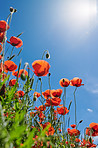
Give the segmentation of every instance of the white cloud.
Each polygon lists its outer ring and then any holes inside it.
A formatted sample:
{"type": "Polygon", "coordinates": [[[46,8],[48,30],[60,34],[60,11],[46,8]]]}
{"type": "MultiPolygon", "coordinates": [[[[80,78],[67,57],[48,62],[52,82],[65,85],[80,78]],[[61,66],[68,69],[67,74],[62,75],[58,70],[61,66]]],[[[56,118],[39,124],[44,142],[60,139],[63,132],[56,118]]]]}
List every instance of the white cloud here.
{"type": "Polygon", "coordinates": [[[87,109],[87,111],[92,112],[94,111],[91,109],[87,109]]]}

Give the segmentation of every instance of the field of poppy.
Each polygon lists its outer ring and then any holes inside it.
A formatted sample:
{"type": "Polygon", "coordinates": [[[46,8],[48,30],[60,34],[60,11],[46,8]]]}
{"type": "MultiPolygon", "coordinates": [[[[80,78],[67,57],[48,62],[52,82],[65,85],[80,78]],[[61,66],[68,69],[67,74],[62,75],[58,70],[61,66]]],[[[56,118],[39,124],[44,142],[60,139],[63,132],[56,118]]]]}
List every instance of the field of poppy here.
{"type": "MultiPolygon", "coordinates": [[[[62,89],[51,89],[50,80],[51,74],[49,71],[50,65],[47,61],[50,57],[49,51],[45,50],[43,54],[41,59],[37,60],[32,63],[32,68],[30,68],[29,63],[25,63],[23,68],[21,70],[21,59],[19,65],[15,64],[14,60],[16,56],[13,53],[13,49],[22,47],[23,43],[19,37],[23,34],[21,33],[16,37],[14,36],[10,37],[10,41],[7,40],[7,33],[10,29],[10,25],[13,13],[15,13],[17,10],[11,7],[10,9],[10,13],[8,16],[6,21],[0,19],[0,61],[1,59],[0,68],[0,148],[22,148],[20,147],[27,148],[74,148],[72,147],[79,148],[85,148],[98,147],[94,142],[93,137],[98,136],[98,123],[93,122],[84,129],[84,136],[78,128],[83,120],[78,122],[77,117],[77,107],[76,92],[78,88],[84,85],[81,78],[75,77],[69,81],[66,77],[58,81],[62,89]],[[69,115],[72,102],[71,100],[69,104],[70,105],[66,105],[66,89],[69,85],[75,88],[73,96],[74,96],[74,123],[70,125],[70,117],[69,115]],[[43,83],[41,78],[47,76],[49,84],[48,89],[44,91],[42,89],[42,85],[43,83]],[[6,58],[7,49],[7,45],[12,48],[10,56],[6,58]],[[40,92],[37,91],[38,85],[40,85],[40,92]],[[41,105],[36,104],[37,99],[41,105]],[[32,72],[32,76],[30,76],[30,71],[32,72]],[[5,43],[7,44],[5,47],[5,43]],[[34,87],[34,83],[36,84],[34,87]]],[[[21,52],[21,48],[18,55],[18,57],[21,52]]]]}

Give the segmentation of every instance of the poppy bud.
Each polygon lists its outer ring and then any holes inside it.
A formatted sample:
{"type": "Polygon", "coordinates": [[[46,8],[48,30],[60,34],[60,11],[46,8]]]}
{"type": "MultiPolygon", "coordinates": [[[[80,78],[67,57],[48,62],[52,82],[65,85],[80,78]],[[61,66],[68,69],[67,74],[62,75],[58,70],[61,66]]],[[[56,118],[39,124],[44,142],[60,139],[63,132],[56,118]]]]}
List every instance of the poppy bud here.
{"type": "Polygon", "coordinates": [[[17,9],[14,9],[14,13],[17,12],[17,9]]]}
{"type": "Polygon", "coordinates": [[[41,78],[38,79],[41,81],[41,78]]]}
{"type": "Polygon", "coordinates": [[[83,121],[84,120],[80,120],[79,123],[82,123],[83,121]]]}
{"type": "Polygon", "coordinates": [[[46,54],[46,58],[49,59],[50,57],[50,55],[48,51],[46,54]]]}
{"type": "Polygon", "coordinates": [[[47,74],[50,76],[51,74],[52,73],[47,74]]]}
{"type": "Polygon", "coordinates": [[[24,82],[26,79],[26,77],[24,73],[21,73],[21,78],[24,82]]]}
{"type": "Polygon", "coordinates": [[[14,12],[14,8],[12,7],[10,7],[10,12],[13,13],[14,12]]]}
{"type": "Polygon", "coordinates": [[[33,101],[36,101],[37,99],[36,93],[33,98],[33,101]]]}

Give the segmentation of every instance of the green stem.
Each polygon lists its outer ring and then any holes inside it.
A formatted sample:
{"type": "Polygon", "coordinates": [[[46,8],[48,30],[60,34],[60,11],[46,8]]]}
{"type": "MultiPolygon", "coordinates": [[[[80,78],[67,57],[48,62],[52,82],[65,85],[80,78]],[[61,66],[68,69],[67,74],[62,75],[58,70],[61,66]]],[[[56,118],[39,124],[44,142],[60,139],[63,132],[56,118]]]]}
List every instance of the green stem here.
{"type": "Polygon", "coordinates": [[[75,109],[75,119],[76,129],[77,127],[77,121],[76,108],[76,100],[75,93],[77,89],[77,88],[76,86],[74,93],[74,97],[75,109]]]}
{"type": "MultiPolygon", "coordinates": [[[[65,110],[66,100],[66,87],[64,87],[64,92],[63,103],[64,109],[64,113],[65,115],[65,110]]],[[[64,136],[65,134],[66,127],[65,122],[65,116],[64,114],[63,116],[64,128],[63,127],[64,131],[64,136]]]]}

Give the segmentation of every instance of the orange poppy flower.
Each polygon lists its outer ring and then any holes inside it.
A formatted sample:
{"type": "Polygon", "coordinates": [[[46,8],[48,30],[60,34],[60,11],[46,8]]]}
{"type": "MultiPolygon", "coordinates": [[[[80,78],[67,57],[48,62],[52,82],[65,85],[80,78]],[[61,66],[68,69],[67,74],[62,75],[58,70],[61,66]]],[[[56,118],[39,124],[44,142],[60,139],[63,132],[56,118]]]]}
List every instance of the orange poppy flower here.
{"type": "Polygon", "coordinates": [[[17,48],[21,47],[23,44],[22,40],[20,38],[13,36],[10,38],[10,42],[8,41],[6,42],[11,44],[11,45],[16,47],[17,48]]]}
{"type": "Polygon", "coordinates": [[[48,125],[49,127],[48,131],[46,131],[46,135],[49,136],[49,135],[53,135],[55,131],[53,127],[52,127],[50,122],[46,122],[46,123],[42,125],[43,129],[47,127],[48,125]]]}
{"type": "Polygon", "coordinates": [[[48,107],[52,105],[53,106],[58,106],[60,104],[61,100],[60,98],[54,98],[50,99],[50,98],[46,100],[45,106],[49,106],[48,107]]]}
{"type": "Polygon", "coordinates": [[[91,123],[87,129],[86,127],[86,135],[93,136],[98,136],[98,123],[91,123]]]}
{"type": "Polygon", "coordinates": [[[17,65],[12,61],[8,60],[4,62],[4,64],[6,71],[13,71],[17,69],[17,65]]]}
{"type": "Polygon", "coordinates": [[[41,76],[46,76],[49,72],[49,70],[50,66],[48,62],[44,60],[37,60],[33,62],[32,65],[32,66],[34,70],[35,75],[40,77],[41,76]]]}
{"type": "Polygon", "coordinates": [[[25,93],[22,91],[20,90],[16,92],[19,96],[19,97],[23,97],[25,93]]]}
{"type": "Polygon", "coordinates": [[[41,94],[37,92],[34,92],[33,96],[36,96],[37,98],[41,96],[41,94]]]}
{"type": "Polygon", "coordinates": [[[44,92],[42,92],[42,94],[46,100],[47,99],[50,97],[51,97],[51,90],[47,89],[49,90],[47,90],[44,92]]]}
{"type": "Polygon", "coordinates": [[[2,59],[2,55],[0,55],[0,61],[2,59]]]}
{"type": "Polygon", "coordinates": [[[77,125],[73,124],[69,126],[73,127],[71,128],[75,128],[76,126],[77,125]]]}
{"type": "Polygon", "coordinates": [[[60,107],[62,108],[57,108],[57,112],[62,115],[64,115],[68,113],[70,111],[65,107],[60,107]]]}
{"type": "Polygon", "coordinates": [[[82,79],[80,79],[77,77],[76,77],[71,80],[70,81],[70,85],[73,86],[80,87],[81,85],[85,85],[80,83],[82,83],[82,79]]]}
{"type": "Polygon", "coordinates": [[[79,143],[81,140],[77,138],[76,137],[75,142],[79,143]]]}
{"type": "Polygon", "coordinates": [[[71,136],[78,136],[80,133],[80,131],[76,129],[70,129],[69,131],[68,129],[68,134],[71,136]]]}
{"type": "Polygon", "coordinates": [[[46,109],[47,108],[43,105],[40,105],[38,108],[39,111],[45,111],[46,109]]]}
{"type": "MultiPolygon", "coordinates": [[[[21,74],[24,73],[26,77],[27,75],[28,77],[28,72],[26,70],[22,69],[20,71],[19,69],[19,73],[18,78],[21,77],[21,74]]],[[[17,77],[18,71],[14,71],[13,71],[12,75],[17,77]]]]}
{"type": "Polygon", "coordinates": [[[62,89],[58,89],[56,90],[51,90],[51,95],[54,97],[60,97],[62,93],[62,89]]]}
{"type": "Polygon", "coordinates": [[[9,26],[6,21],[2,20],[0,22],[0,33],[3,32],[7,31],[5,30],[7,29],[8,31],[9,27],[9,26]],[[7,24],[7,28],[6,26],[7,24]]]}
{"type": "Polygon", "coordinates": [[[9,82],[9,86],[14,86],[16,82],[16,79],[11,79],[9,82]]]}
{"type": "Polygon", "coordinates": [[[71,82],[67,79],[65,78],[62,78],[59,83],[60,83],[60,86],[63,87],[68,87],[70,83],[71,82]]]}
{"type": "Polygon", "coordinates": [[[0,54],[2,52],[3,48],[1,44],[0,45],[0,54]]]}

